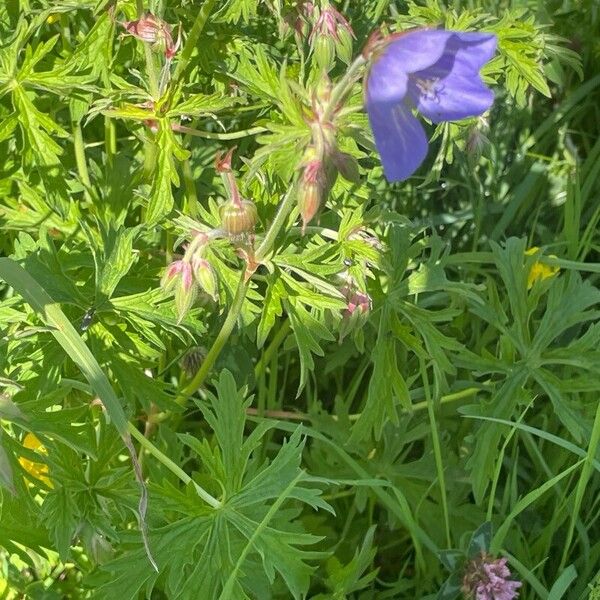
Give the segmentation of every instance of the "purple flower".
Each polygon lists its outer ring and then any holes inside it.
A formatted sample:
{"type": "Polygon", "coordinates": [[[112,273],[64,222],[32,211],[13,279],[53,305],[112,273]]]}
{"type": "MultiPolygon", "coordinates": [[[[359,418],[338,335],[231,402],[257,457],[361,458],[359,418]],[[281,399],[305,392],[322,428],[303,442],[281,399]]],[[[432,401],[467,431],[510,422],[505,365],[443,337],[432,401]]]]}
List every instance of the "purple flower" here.
{"type": "Polygon", "coordinates": [[[518,588],[522,586],[521,582],[509,579],[511,574],[506,564],[506,558],[494,559],[489,555],[483,554],[473,560],[467,565],[464,576],[462,590],[466,598],[477,600],[513,600],[518,597],[518,588]]]}
{"type": "Polygon", "coordinates": [[[391,182],[407,179],[420,165],[426,157],[428,145],[425,131],[412,112],[413,108],[434,123],[457,120],[482,114],[492,106],[494,94],[481,80],[479,71],[494,55],[496,47],[496,35],[488,33],[425,30],[410,31],[392,39],[372,62],[366,85],[366,105],[377,148],[382,161],[386,178],[391,182]]]}

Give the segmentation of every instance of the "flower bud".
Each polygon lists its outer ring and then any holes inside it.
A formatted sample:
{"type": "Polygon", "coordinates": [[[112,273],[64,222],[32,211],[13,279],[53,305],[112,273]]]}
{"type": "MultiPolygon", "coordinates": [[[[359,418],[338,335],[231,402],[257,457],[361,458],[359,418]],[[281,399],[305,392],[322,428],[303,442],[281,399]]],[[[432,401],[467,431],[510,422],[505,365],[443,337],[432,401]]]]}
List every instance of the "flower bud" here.
{"type": "Polygon", "coordinates": [[[201,289],[215,301],[218,299],[218,286],[216,274],[211,264],[206,259],[196,255],[192,260],[192,266],[195,279],[201,289]]]}
{"type": "Polygon", "coordinates": [[[309,162],[305,167],[300,182],[298,200],[299,208],[303,224],[303,233],[307,225],[313,218],[319,210],[324,194],[325,185],[322,160],[314,159],[309,162]]]}
{"type": "Polygon", "coordinates": [[[360,176],[358,163],[354,157],[349,154],[335,150],[332,155],[332,161],[336,168],[343,178],[352,183],[360,183],[360,176]]]}
{"type": "Polygon", "coordinates": [[[344,311],[344,317],[351,317],[354,313],[365,314],[369,312],[371,308],[372,301],[370,297],[367,293],[363,292],[353,285],[346,285],[342,290],[347,302],[346,308],[344,311]]]}
{"type": "Polygon", "coordinates": [[[179,277],[182,272],[184,268],[184,261],[179,260],[171,263],[167,268],[161,279],[161,288],[167,293],[171,292],[177,284],[179,277]]]}
{"type": "Polygon", "coordinates": [[[199,369],[207,353],[206,348],[199,346],[194,346],[185,354],[181,360],[181,366],[188,377],[193,377],[199,369]]]}
{"type": "Polygon", "coordinates": [[[178,318],[178,322],[181,322],[192,306],[197,296],[197,286],[193,277],[191,264],[186,261],[181,261],[183,265],[175,289],[175,305],[178,318]]]}
{"type": "Polygon", "coordinates": [[[315,152],[310,147],[307,152],[308,159],[304,163],[304,168],[299,187],[298,203],[303,223],[303,232],[306,226],[314,217],[317,213],[321,205],[327,197],[337,177],[337,171],[331,160],[322,160],[318,158],[312,158],[315,152]]]}
{"type": "Polygon", "coordinates": [[[231,200],[222,205],[220,209],[221,223],[221,228],[230,236],[235,237],[252,232],[257,221],[258,216],[256,207],[252,201],[240,199],[238,202],[231,200]]]}
{"type": "Polygon", "coordinates": [[[370,297],[367,293],[360,290],[354,280],[350,279],[340,290],[344,296],[347,302],[346,307],[342,313],[342,319],[339,326],[339,335],[340,343],[351,331],[358,331],[360,334],[360,328],[365,324],[372,306],[372,301],[370,297]]]}
{"type": "Polygon", "coordinates": [[[173,42],[172,29],[168,23],[150,13],[148,13],[139,19],[132,21],[127,21],[122,24],[128,34],[144,42],[151,44],[154,50],[165,54],[168,59],[172,58],[177,51],[180,42],[179,37],[177,42],[173,42]]]}

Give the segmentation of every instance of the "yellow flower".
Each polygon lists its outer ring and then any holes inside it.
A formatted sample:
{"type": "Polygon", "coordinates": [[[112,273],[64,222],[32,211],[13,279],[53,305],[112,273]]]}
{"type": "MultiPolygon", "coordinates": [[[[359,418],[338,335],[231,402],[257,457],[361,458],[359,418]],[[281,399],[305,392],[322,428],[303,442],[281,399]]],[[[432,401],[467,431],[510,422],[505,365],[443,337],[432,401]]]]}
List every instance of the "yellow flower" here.
{"type": "Polygon", "coordinates": [[[48,24],[52,24],[60,20],[60,14],[51,14],[47,17],[46,21],[48,24]]]}
{"type": "MultiPolygon", "coordinates": [[[[45,464],[32,461],[24,457],[20,457],[19,462],[21,465],[30,475],[46,484],[48,487],[53,488],[53,484],[47,476],[48,472],[48,466],[45,464]]],[[[27,433],[23,441],[23,446],[27,449],[35,451],[41,454],[47,454],[46,449],[38,438],[32,433],[27,433]]]]}
{"type": "MultiPolygon", "coordinates": [[[[527,285],[528,289],[531,289],[535,283],[554,276],[560,271],[559,267],[550,266],[539,261],[536,261],[531,267],[529,273],[528,272],[527,285]]],[[[525,251],[525,255],[531,256],[535,254],[539,251],[539,247],[532,247],[525,251]]],[[[549,255],[550,258],[558,258],[554,255],[549,255]]]]}

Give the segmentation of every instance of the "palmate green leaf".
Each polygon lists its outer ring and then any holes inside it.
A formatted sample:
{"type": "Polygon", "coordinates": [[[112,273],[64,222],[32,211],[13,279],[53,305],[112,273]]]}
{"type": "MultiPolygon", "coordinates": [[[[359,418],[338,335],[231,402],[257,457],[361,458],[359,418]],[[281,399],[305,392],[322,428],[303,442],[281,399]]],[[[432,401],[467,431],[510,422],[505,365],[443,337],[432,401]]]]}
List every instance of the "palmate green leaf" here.
{"type": "Polygon", "coordinates": [[[51,329],[51,333],[80,370],[102,402],[107,419],[112,422],[128,450],[141,491],[138,508],[140,525],[146,556],[155,567],[148,545],[146,534],[145,514],[147,503],[147,491],[131,439],[125,414],[106,376],[98,364],[94,356],[78,334],[59,306],[35,279],[16,262],[8,258],[0,258],[0,277],[16,290],[51,329]]]}
{"type": "Polygon", "coordinates": [[[257,14],[258,7],[260,0],[228,0],[225,5],[221,18],[228,23],[237,23],[241,21],[246,23],[257,14]]]}
{"type": "Polygon", "coordinates": [[[257,331],[257,347],[261,348],[264,344],[268,336],[278,317],[281,317],[283,313],[282,301],[287,297],[287,292],[278,273],[275,273],[268,276],[268,287],[265,296],[260,319],[257,331]]]}
{"type": "Polygon", "coordinates": [[[104,257],[97,273],[96,294],[96,303],[100,304],[111,298],[117,286],[121,280],[129,271],[137,258],[136,254],[133,250],[133,244],[140,230],[136,227],[127,229],[121,228],[115,231],[110,231],[106,233],[104,241],[104,257]]]}
{"type": "Polygon", "coordinates": [[[364,589],[376,578],[379,568],[372,568],[377,551],[373,546],[373,542],[376,526],[374,525],[368,529],[361,545],[356,551],[351,561],[343,566],[334,556],[327,561],[328,577],[326,583],[332,595],[323,594],[316,596],[314,600],[324,600],[332,598],[341,600],[349,595],[364,589]]]}
{"type": "Polygon", "coordinates": [[[297,396],[299,395],[306,384],[310,372],[313,372],[314,366],[313,354],[323,356],[324,352],[321,346],[321,341],[334,341],[334,337],[324,324],[323,324],[305,308],[301,302],[292,297],[288,297],[284,303],[297,344],[300,360],[300,379],[297,392],[297,396]]]}
{"type": "Polygon", "coordinates": [[[0,122],[0,142],[4,141],[10,137],[18,124],[18,119],[16,114],[13,114],[8,117],[4,119],[0,122]]]}
{"type": "Polygon", "coordinates": [[[587,310],[600,304],[600,290],[587,281],[583,282],[580,275],[575,272],[568,272],[558,278],[549,289],[545,312],[536,329],[532,342],[532,351],[542,352],[557,338],[569,329],[581,323],[600,318],[600,310],[587,310]]]}
{"type": "Polygon", "coordinates": [[[189,156],[189,152],[183,149],[176,140],[168,119],[160,119],[159,124],[159,131],[156,138],[156,143],[158,151],[158,157],[152,184],[146,217],[146,224],[150,226],[156,224],[170,213],[174,204],[172,185],[179,186],[179,178],[174,159],[184,160],[189,156]]]}
{"type": "Polygon", "coordinates": [[[52,136],[67,137],[66,131],[48,116],[37,109],[22,86],[18,85],[12,90],[12,97],[18,120],[28,144],[25,155],[39,170],[48,198],[51,202],[51,206],[61,214],[67,212],[66,200],[67,190],[63,175],[63,168],[59,158],[62,153],[62,149],[52,136]]]}
{"type": "Polygon", "coordinates": [[[320,497],[320,491],[300,467],[301,457],[304,442],[298,429],[284,444],[271,462],[259,463],[254,456],[262,437],[271,426],[267,424],[258,427],[244,440],[246,409],[251,399],[245,400],[230,372],[223,370],[216,385],[217,395],[209,395],[208,401],[195,400],[214,432],[215,449],[186,433],[180,438],[193,450],[223,491],[222,506],[213,510],[198,502],[192,505],[186,495],[173,489],[169,490],[168,507],[179,493],[182,497],[177,512],[185,516],[153,531],[149,537],[161,571],[160,579],[141,563],[142,548],[135,549],[104,565],[92,581],[99,585],[99,598],[110,598],[117,594],[124,600],[136,598],[142,588],[149,594],[154,587],[159,587],[170,597],[193,600],[198,597],[198,589],[206,600],[253,597],[252,591],[257,588],[268,589],[278,573],[294,598],[300,598],[307,592],[312,568],[307,561],[322,555],[303,549],[319,541],[320,537],[303,533],[295,518],[297,511],[283,508],[291,498],[315,508],[331,509],[320,497]]]}
{"type": "Polygon", "coordinates": [[[55,302],[35,280],[16,262],[7,258],[0,258],[0,277],[15,289],[36,311],[47,325],[51,327],[53,335],[81,370],[92,387],[102,400],[106,409],[108,417],[123,436],[127,431],[127,422],[123,410],[106,377],[99,367],[94,357],[63,312],[55,302]]]}
{"type": "Polygon", "coordinates": [[[187,96],[173,108],[168,111],[167,116],[172,117],[188,116],[189,117],[199,117],[211,115],[223,109],[232,107],[240,101],[236,98],[232,98],[218,94],[203,94],[200,93],[187,96]]]}
{"type": "Polygon", "coordinates": [[[258,44],[253,46],[252,50],[247,52],[240,52],[239,61],[234,72],[229,74],[235,79],[245,86],[254,95],[264,99],[268,98],[274,101],[279,101],[279,79],[278,70],[273,60],[268,57],[264,45],[258,44]]]}
{"type": "Polygon", "coordinates": [[[373,433],[376,439],[380,439],[385,423],[389,421],[398,424],[398,405],[410,411],[411,403],[408,387],[406,381],[398,369],[398,361],[396,351],[396,341],[390,334],[390,316],[389,307],[385,306],[380,321],[377,341],[372,353],[373,372],[370,379],[366,402],[357,421],[353,428],[350,443],[354,443],[367,438],[373,433]]]}
{"type": "Polygon", "coordinates": [[[76,517],[77,511],[73,498],[67,491],[63,485],[49,493],[44,500],[44,515],[50,535],[54,543],[54,546],[63,560],[67,559],[73,536],[76,532],[78,524],[76,517]]]}
{"type": "Polygon", "coordinates": [[[110,40],[113,34],[114,22],[108,10],[100,14],[93,26],[82,42],[78,44],[75,50],[68,60],[67,65],[77,69],[91,70],[91,73],[96,77],[110,65],[110,40]]]}

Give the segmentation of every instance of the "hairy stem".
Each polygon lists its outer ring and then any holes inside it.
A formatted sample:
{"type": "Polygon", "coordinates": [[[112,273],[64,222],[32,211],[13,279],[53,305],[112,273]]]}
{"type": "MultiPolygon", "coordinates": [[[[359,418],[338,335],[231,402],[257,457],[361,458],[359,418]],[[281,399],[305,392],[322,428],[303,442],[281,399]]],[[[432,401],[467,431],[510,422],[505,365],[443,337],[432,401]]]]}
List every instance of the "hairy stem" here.
{"type": "MultiPolygon", "coordinates": [[[[156,67],[156,62],[151,48],[149,43],[143,42],[146,64],[150,94],[155,101],[159,99],[159,90],[158,75],[156,67]]],[[[137,18],[141,18],[144,16],[145,12],[143,0],[136,0],[137,18]]]]}
{"type": "Polygon", "coordinates": [[[79,175],[85,189],[85,195],[88,200],[90,199],[89,191],[91,187],[91,182],[86,160],[84,141],[80,121],[78,121],[73,123],[74,148],[76,164],[79,175]]]}
{"type": "Polygon", "coordinates": [[[295,190],[296,186],[295,183],[284,198],[272,223],[256,253],[256,261],[261,262],[271,251],[278,235],[285,223],[296,202],[296,195],[295,190]]]}
{"type": "Polygon", "coordinates": [[[177,82],[187,67],[194,49],[197,45],[201,33],[217,0],[205,0],[205,1],[198,13],[193,25],[189,33],[188,38],[181,52],[178,63],[173,76],[173,83],[177,82]]]}
{"type": "Polygon", "coordinates": [[[246,281],[245,272],[242,272],[233,302],[229,309],[227,316],[213,344],[207,354],[200,368],[192,379],[185,387],[178,396],[177,401],[180,404],[184,404],[188,398],[200,388],[206,379],[223,348],[232,333],[242,308],[243,304],[249,285],[249,280],[246,281]]]}
{"type": "Polygon", "coordinates": [[[177,124],[173,124],[172,129],[177,132],[207,139],[223,140],[223,141],[239,139],[268,131],[268,129],[261,126],[257,126],[244,130],[233,132],[226,132],[220,133],[203,131],[177,124]]]}
{"type": "Polygon", "coordinates": [[[361,53],[350,66],[342,78],[333,89],[331,93],[330,99],[323,113],[321,121],[325,123],[329,121],[338,109],[356,81],[358,73],[367,61],[361,53]]]}

